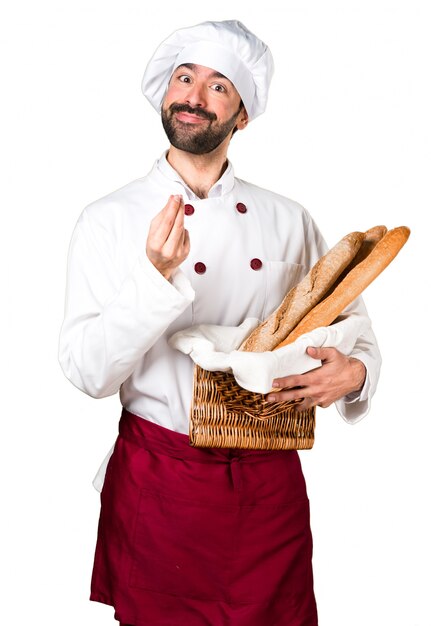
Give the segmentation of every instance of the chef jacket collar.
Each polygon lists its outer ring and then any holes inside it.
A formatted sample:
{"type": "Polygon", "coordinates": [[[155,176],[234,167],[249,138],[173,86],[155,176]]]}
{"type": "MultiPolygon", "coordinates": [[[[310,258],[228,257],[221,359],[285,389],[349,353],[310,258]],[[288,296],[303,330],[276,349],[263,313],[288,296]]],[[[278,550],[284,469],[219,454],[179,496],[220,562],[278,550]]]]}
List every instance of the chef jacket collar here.
{"type": "MultiPolygon", "coordinates": [[[[181,184],[185,191],[189,200],[199,200],[201,199],[194,193],[177,172],[169,163],[166,157],[168,151],[166,150],[155,164],[159,172],[170,180],[181,184]]],[[[228,165],[225,171],[218,181],[211,187],[208,193],[208,198],[213,198],[220,197],[232,190],[234,183],[234,173],[232,165],[228,160],[228,165]]]]}

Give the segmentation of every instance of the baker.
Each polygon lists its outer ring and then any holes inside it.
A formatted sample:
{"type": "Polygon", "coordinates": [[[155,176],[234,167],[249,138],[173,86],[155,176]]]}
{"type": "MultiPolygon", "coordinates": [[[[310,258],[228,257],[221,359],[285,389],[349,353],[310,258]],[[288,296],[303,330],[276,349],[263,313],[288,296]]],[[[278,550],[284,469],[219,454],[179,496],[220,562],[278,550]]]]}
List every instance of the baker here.
{"type": "MultiPolygon", "coordinates": [[[[248,317],[265,319],[328,248],[309,213],[298,203],[236,178],[226,153],[233,135],[265,110],[274,65],[269,48],[238,21],[208,22],[176,31],[159,46],[146,68],[141,90],[160,115],[170,144],[149,173],[85,207],[76,225],[69,250],[65,315],[60,338],[59,359],[65,374],[73,384],[96,399],[119,393],[123,409],[115,448],[97,477],[101,493],[101,508],[90,598],[115,607],[115,617],[124,625],[227,626],[313,626],[318,624],[312,573],[312,544],[306,488],[297,452],[190,448],[187,433],[192,392],[193,364],[190,358],[168,345],[172,333],[198,323],[238,326],[248,317]]],[[[380,357],[372,329],[360,336],[351,355],[343,355],[334,348],[309,350],[316,361],[316,369],[299,377],[278,379],[280,401],[299,395],[293,387],[302,386],[303,406],[335,404],[345,420],[355,421],[366,415],[378,376],[380,357]]],[[[367,315],[363,303],[358,299],[344,314],[367,315]]],[[[265,167],[272,155],[259,155],[265,167]]]]}

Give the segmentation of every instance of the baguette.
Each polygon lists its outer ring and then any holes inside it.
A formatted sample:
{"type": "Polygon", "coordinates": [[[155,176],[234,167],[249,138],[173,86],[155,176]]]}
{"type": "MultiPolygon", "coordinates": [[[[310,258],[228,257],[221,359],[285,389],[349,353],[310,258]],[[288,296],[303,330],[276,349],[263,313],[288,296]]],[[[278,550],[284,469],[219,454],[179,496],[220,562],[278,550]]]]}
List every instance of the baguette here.
{"type": "Polygon", "coordinates": [[[286,338],[275,347],[277,349],[294,342],[298,337],[319,327],[330,325],[350,303],[354,301],[362,292],[390,263],[395,257],[406,242],[410,234],[409,227],[401,226],[387,232],[363,261],[356,265],[328,296],[317,305],[306,315],[286,338]]]}
{"type": "Polygon", "coordinates": [[[364,260],[370,253],[387,232],[386,226],[375,226],[365,232],[363,241],[355,257],[338,278],[332,286],[321,300],[329,296],[342,281],[350,272],[353,268],[364,260]]]}
{"type": "Polygon", "coordinates": [[[380,226],[375,226],[367,230],[364,234],[364,238],[361,246],[356,256],[350,265],[343,274],[347,274],[355,266],[361,262],[367,257],[377,244],[384,236],[388,231],[387,226],[379,225],[380,226]]]}
{"type": "Polygon", "coordinates": [[[296,326],[300,321],[325,295],[346,267],[352,262],[359,250],[364,239],[364,233],[353,232],[343,238],[317,262],[303,280],[289,291],[277,309],[262,323],[252,332],[238,349],[242,351],[254,351],[259,352],[273,350],[296,326]]]}
{"type": "Polygon", "coordinates": [[[341,282],[350,271],[367,257],[375,247],[380,240],[385,236],[388,230],[385,226],[380,225],[367,230],[364,234],[364,238],[357,254],[353,260],[340,276],[337,282],[341,282]]]}

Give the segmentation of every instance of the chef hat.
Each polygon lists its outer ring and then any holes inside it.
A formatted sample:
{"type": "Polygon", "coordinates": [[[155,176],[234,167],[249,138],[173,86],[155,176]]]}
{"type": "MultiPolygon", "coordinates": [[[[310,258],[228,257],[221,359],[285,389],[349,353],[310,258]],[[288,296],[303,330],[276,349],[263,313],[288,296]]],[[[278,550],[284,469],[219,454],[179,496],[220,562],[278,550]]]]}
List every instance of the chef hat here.
{"type": "Polygon", "coordinates": [[[233,83],[242,99],[250,120],[265,112],[269,86],[273,72],[273,59],[269,48],[239,21],[230,21],[212,22],[208,21],[194,26],[177,30],[162,42],[147,65],[142,82],[142,91],[155,109],[159,112],[170,78],[177,67],[185,63],[191,63],[208,67],[221,73],[233,83]]]}

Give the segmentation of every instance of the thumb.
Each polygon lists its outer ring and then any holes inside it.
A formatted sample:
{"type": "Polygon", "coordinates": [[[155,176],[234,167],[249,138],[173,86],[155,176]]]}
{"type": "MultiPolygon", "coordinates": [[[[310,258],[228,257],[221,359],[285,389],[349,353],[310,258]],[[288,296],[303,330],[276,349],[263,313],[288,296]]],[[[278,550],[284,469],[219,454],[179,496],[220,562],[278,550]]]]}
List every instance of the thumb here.
{"type": "Polygon", "coordinates": [[[319,347],[315,347],[309,346],[306,351],[308,355],[314,358],[319,360],[324,361],[329,359],[331,355],[331,348],[319,347]]]}

